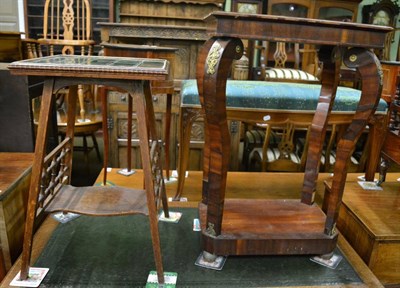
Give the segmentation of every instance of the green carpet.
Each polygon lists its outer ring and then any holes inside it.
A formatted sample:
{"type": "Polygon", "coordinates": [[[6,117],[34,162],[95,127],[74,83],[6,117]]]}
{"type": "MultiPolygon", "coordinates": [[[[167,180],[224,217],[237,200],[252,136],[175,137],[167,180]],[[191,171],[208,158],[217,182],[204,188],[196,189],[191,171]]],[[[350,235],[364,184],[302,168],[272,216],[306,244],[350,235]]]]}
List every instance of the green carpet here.
{"type": "MultiPolygon", "coordinates": [[[[51,268],[40,287],[144,287],[150,270],[155,270],[147,217],[137,215],[135,216],[103,217],[94,217],[82,216],[57,227],[44,250],[34,266],[51,268]]],[[[178,273],[177,287],[260,287],[283,286],[305,286],[339,284],[361,283],[360,279],[345,258],[335,270],[321,266],[309,260],[310,256],[254,256],[228,257],[222,272],[199,267],[193,264],[201,251],[200,246],[200,232],[192,231],[193,218],[197,218],[197,209],[171,209],[183,212],[182,218],[178,224],[161,222],[159,226],[161,236],[164,270],[178,273]]],[[[336,253],[341,253],[337,248],[336,253]]]]}

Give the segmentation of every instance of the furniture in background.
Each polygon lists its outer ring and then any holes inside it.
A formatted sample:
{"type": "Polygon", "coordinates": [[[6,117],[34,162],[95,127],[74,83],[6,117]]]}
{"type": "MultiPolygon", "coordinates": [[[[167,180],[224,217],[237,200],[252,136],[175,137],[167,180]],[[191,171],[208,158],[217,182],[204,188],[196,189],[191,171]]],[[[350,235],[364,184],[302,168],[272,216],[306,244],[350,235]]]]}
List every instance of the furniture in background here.
{"type": "Polygon", "coordinates": [[[158,230],[158,219],[157,210],[162,204],[166,217],[169,217],[164,182],[161,169],[161,145],[155,130],[155,121],[150,90],[150,80],[164,80],[168,78],[169,64],[167,60],[134,58],[58,55],[49,57],[32,59],[15,62],[9,65],[9,69],[16,75],[36,75],[45,77],[35,151],[30,185],[22,256],[21,273],[21,279],[26,279],[29,274],[31,259],[33,236],[33,230],[37,215],[44,210],[49,213],[59,211],[90,215],[110,216],[115,215],[140,214],[148,215],[150,219],[150,228],[157,274],[159,283],[164,283],[164,277],[158,230]],[[112,87],[117,87],[128,92],[133,99],[137,108],[139,133],[143,168],[144,172],[144,189],[133,189],[106,186],[76,187],[69,185],[71,179],[72,159],[75,119],[76,115],[75,110],[77,102],[77,85],[100,84],[112,87]],[[54,92],[65,87],[69,87],[67,129],[65,138],[54,150],[47,154],[45,150],[47,137],[48,120],[55,100],[54,92]]]}
{"type": "Polygon", "coordinates": [[[195,77],[195,71],[197,55],[200,48],[207,38],[207,33],[205,28],[200,26],[184,26],[166,25],[164,26],[152,24],[139,23],[105,23],[103,22],[98,24],[102,27],[102,43],[111,43],[145,45],[176,48],[177,50],[175,57],[177,63],[181,63],[181,65],[175,65],[173,72],[174,76],[175,88],[179,87],[181,80],[195,77]]]}
{"type": "Polygon", "coordinates": [[[21,39],[22,43],[23,55],[23,59],[30,59],[39,57],[43,57],[43,56],[40,44],[39,43],[36,39],[30,39],[24,38],[26,39],[21,39]]]}
{"type": "MultiPolygon", "coordinates": [[[[104,55],[109,56],[134,57],[143,58],[152,58],[165,59],[169,61],[171,71],[166,81],[151,81],[151,92],[153,97],[153,101],[156,101],[156,94],[166,98],[165,108],[164,119],[162,119],[164,129],[162,139],[164,139],[164,155],[166,175],[168,180],[170,176],[170,154],[175,155],[175,145],[170,145],[171,139],[172,104],[174,92],[174,78],[173,73],[175,65],[175,53],[178,48],[163,47],[144,45],[125,44],[103,43],[104,55]]],[[[121,104],[121,108],[117,111],[111,109],[110,118],[117,126],[132,127],[131,130],[126,130],[126,137],[120,137],[121,133],[115,133],[121,129],[113,129],[112,132],[109,153],[114,157],[120,156],[122,154],[118,149],[126,149],[127,157],[122,157],[119,159],[113,159],[112,163],[119,163],[121,167],[127,167],[129,172],[132,167],[131,157],[132,147],[132,133],[137,130],[136,125],[126,125],[120,122],[132,121],[129,117],[132,117],[132,111],[128,111],[128,105],[124,108],[121,104]],[[128,112],[128,118],[118,117],[123,112],[128,112]],[[119,144],[120,140],[126,145],[123,147],[119,144]]],[[[140,153],[136,153],[136,159],[140,161],[140,153]]],[[[126,94],[123,99],[129,99],[126,94]]],[[[135,146],[139,146],[137,142],[135,146]]]]}
{"type": "Polygon", "coordinates": [[[19,32],[4,31],[0,31],[0,62],[10,62],[24,59],[22,57],[23,53],[22,52],[21,33],[19,32]]]}
{"type": "MultiPolygon", "coordinates": [[[[46,55],[53,55],[57,54],[70,55],[92,55],[95,42],[92,38],[92,7],[90,1],[80,0],[64,1],[46,0],[43,9],[43,36],[37,40],[42,49],[46,51],[46,55]]],[[[102,119],[97,106],[97,87],[88,85],[85,86],[79,85],[78,90],[79,109],[77,112],[79,116],[77,119],[75,136],[84,138],[82,146],[77,146],[75,151],[82,151],[85,155],[86,165],[89,151],[95,150],[100,162],[101,158],[96,138],[96,134],[102,127],[102,119]],[[92,141],[93,145],[89,146],[87,140],[89,136],[92,141]]],[[[67,107],[65,98],[68,97],[68,89],[65,88],[57,92],[57,120],[58,134],[64,139],[67,125],[65,120],[67,107]]]]}
{"type": "Polygon", "coordinates": [[[380,131],[380,135],[376,135],[383,140],[373,144],[379,152],[383,151],[377,155],[378,157],[375,162],[378,164],[380,161],[380,166],[376,167],[371,166],[366,172],[366,180],[373,181],[376,169],[380,170],[380,176],[379,183],[385,182],[385,176],[390,162],[399,163],[399,156],[397,150],[398,150],[394,143],[397,143],[398,133],[398,117],[397,113],[398,107],[398,103],[397,99],[399,94],[399,83],[400,67],[399,62],[382,61],[383,85],[381,96],[389,105],[389,111],[385,120],[384,125],[380,131]]]}
{"type": "MultiPolygon", "coordinates": [[[[172,102],[171,114],[171,135],[169,152],[170,156],[170,168],[176,167],[177,154],[177,120],[179,109],[179,91],[182,80],[195,78],[197,56],[201,46],[207,38],[207,33],[202,19],[212,11],[221,10],[224,2],[223,0],[213,1],[206,0],[184,1],[180,0],[174,1],[137,1],[129,0],[121,1],[110,2],[110,9],[115,11],[116,16],[113,23],[100,22],[102,43],[130,45],[145,45],[163,48],[167,47],[176,49],[175,56],[175,63],[180,63],[172,67],[171,75],[173,74],[175,91],[172,102]],[[157,16],[153,12],[157,10],[157,16]]],[[[121,130],[120,125],[126,122],[126,116],[125,95],[112,91],[109,98],[110,126],[111,143],[117,144],[110,150],[110,166],[115,167],[124,167],[127,153],[126,145],[127,141],[127,134],[125,130],[121,130]],[[117,139],[112,135],[118,135],[117,139]]],[[[162,135],[163,122],[167,98],[162,95],[154,95],[154,107],[157,113],[156,118],[159,125],[159,130],[162,135]]],[[[132,149],[133,161],[133,167],[141,168],[140,160],[135,156],[140,154],[135,144],[132,149]]],[[[134,136],[131,143],[137,143],[138,138],[134,136]]]]}
{"type": "MultiPolygon", "coordinates": [[[[71,55],[92,55],[95,42],[92,39],[91,14],[91,7],[89,2],[84,0],[73,0],[61,3],[60,1],[52,0],[46,0],[44,6],[43,29],[43,37],[38,39],[39,44],[47,49],[47,55],[51,56],[56,54],[71,55]]],[[[85,95],[84,87],[79,86],[78,90],[80,115],[77,121],[86,122],[85,95]]]]}
{"type": "Polygon", "coordinates": [[[110,4],[110,9],[114,9],[116,13],[116,18],[114,23],[108,23],[100,22],[102,43],[114,43],[127,44],[150,45],[177,48],[176,57],[176,63],[181,63],[181,65],[175,65],[173,72],[175,81],[175,87],[179,88],[180,80],[185,79],[195,78],[195,74],[197,54],[201,46],[207,38],[207,34],[203,20],[203,18],[213,11],[222,10],[224,1],[220,0],[213,1],[207,0],[196,0],[192,1],[178,0],[173,1],[165,0],[157,1],[149,0],[118,0],[110,4]]]}
{"type": "Polygon", "coordinates": [[[216,10],[222,10],[223,8],[224,0],[193,0],[189,1],[183,0],[176,0],[172,1],[168,0],[159,0],[161,1],[147,0],[116,0],[114,6],[117,7],[116,12],[116,22],[127,23],[154,24],[162,26],[165,25],[196,27],[200,26],[204,27],[203,17],[216,10]]]}
{"type": "MultiPolygon", "coordinates": [[[[0,131],[1,135],[0,144],[0,152],[33,152],[35,144],[34,121],[32,110],[32,100],[40,96],[42,91],[43,79],[40,77],[16,76],[11,74],[7,67],[9,63],[0,63],[0,131]]],[[[50,141],[52,146],[58,140],[53,137],[50,141]]]]}
{"type": "Polygon", "coordinates": [[[0,231],[1,257],[0,267],[4,267],[5,272],[10,269],[19,256],[22,250],[24,227],[25,222],[30,179],[31,179],[31,168],[33,160],[33,153],[24,153],[14,152],[12,153],[0,152],[0,222],[2,227],[0,231]]]}
{"type": "Polygon", "coordinates": [[[400,74],[400,62],[392,61],[381,61],[382,70],[383,74],[383,84],[381,98],[383,98],[387,103],[391,103],[398,88],[397,83],[397,79],[400,74]]]}
{"type": "MultiPolygon", "coordinates": [[[[172,99],[171,132],[170,167],[176,167],[177,152],[177,119],[179,111],[179,91],[182,80],[191,78],[195,78],[195,71],[197,55],[201,46],[207,38],[206,29],[200,26],[183,26],[167,25],[163,26],[154,24],[118,23],[98,23],[102,28],[102,39],[103,43],[130,45],[141,45],[156,46],[162,48],[167,47],[177,49],[175,53],[175,63],[179,63],[179,65],[174,65],[171,72],[174,76],[174,85],[175,91],[172,99]]],[[[118,149],[115,148],[110,151],[110,163],[111,167],[125,167],[126,152],[127,133],[121,133],[119,123],[124,123],[124,110],[126,110],[124,105],[125,95],[111,91],[109,106],[110,116],[115,115],[121,115],[121,122],[115,118],[109,118],[112,139],[111,142],[117,144],[118,149]],[[118,140],[112,136],[118,134],[118,140]]],[[[154,95],[154,106],[161,131],[163,126],[162,121],[165,117],[166,97],[163,95],[154,95]]],[[[140,161],[133,161],[133,167],[137,168],[141,168],[140,161]]],[[[134,145],[132,155],[139,155],[140,153],[134,145]]],[[[137,137],[133,136],[132,143],[137,142],[137,137]]],[[[196,4],[194,7],[201,7],[196,4]]]]}
{"type": "Polygon", "coordinates": [[[200,102],[205,112],[205,146],[203,176],[203,198],[199,208],[204,254],[212,259],[217,255],[318,254],[330,254],[336,246],[338,233],[335,229],[345,181],[349,159],[357,141],[375,110],[379,101],[382,80],[379,62],[369,48],[382,48],[386,34],[392,30],[386,27],[375,27],[352,23],[314,20],[264,15],[249,15],[237,13],[214,12],[204,20],[214,29],[210,34],[210,38],[203,47],[198,60],[197,73],[197,80],[200,102]],[[241,38],[253,40],[267,40],[298,42],[303,41],[312,45],[321,45],[319,52],[319,60],[323,62],[322,85],[319,99],[310,130],[310,144],[307,152],[304,181],[300,200],[283,200],[225,199],[226,182],[230,153],[229,133],[227,124],[226,99],[227,78],[232,60],[241,58],[243,51],[241,38]],[[318,170],[329,117],[335,98],[342,58],[347,66],[357,69],[362,79],[362,94],[353,119],[349,127],[339,140],[331,193],[327,197],[325,214],[315,203],[315,187],[318,176],[318,170]],[[355,47],[350,49],[337,49],[337,47],[355,47]]]}
{"type": "MultiPolygon", "coordinates": [[[[261,142],[262,148],[260,161],[264,167],[263,171],[284,171],[297,172],[304,171],[306,163],[310,136],[310,128],[318,101],[320,88],[320,84],[310,84],[289,82],[247,81],[228,80],[226,93],[227,109],[227,119],[261,126],[261,122],[267,124],[266,131],[261,142]],[[297,130],[307,130],[303,150],[299,157],[298,161],[294,161],[293,156],[296,144],[291,136],[297,130]],[[270,140],[273,136],[272,129],[279,129],[284,130],[282,140],[277,140],[279,149],[278,156],[272,159],[267,154],[270,149],[270,140]],[[269,120],[263,120],[266,115],[269,120]]],[[[179,200],[183,192],[185,180],[185,174],[188,169],[191,140],[200,134],[204,140],[203,124],[197,121],[204,116],[200,103],[196,80],[184,80],[181,91],[180,126],[178,169],[178,182],[177,191],[174,199],[179,200]]],[[[334,149],[337,139],[341,134],[336,127],[347,127],[353,119],[362,91],[346,87],[338,87],[332,110],[328,120],[328,124],[331,134],[325,144],[324,155],[321,159],[320,169],[326,172],[331,171],[334,164],[330,161],[329,156],[334,149]]],[[[377,130],[382,129],[386,122],[387,105],[384,100],[380,100],[376,113],[371,116],[370,125],[370,135],[381,135],[377,130]]],[[[380,151],[373,146],[366,148],[355,170],[361,172],[365,170],[369,158],[378,158],[380,151]]],[[[231,150],[231,159],[238,159],[238,139],[230,127],[231,150]]],[[[368,143],[378,143],[377,139],[369,137],[368,143]]],[[[246,150],[242,161],[247,161],[245,155],[246,150]]]]}
{"type": "MultiPolygon", "coordinates": [[[[283,2],[279,0],[269,0],[268,2],[267,13],[271,15],[276,15],[292,17],[297,17],[319,19],[342,21],[356,21],[358,10],[358,6],[361,0],[342,1],[344,0],[337,1],[297,0],[285,1],[283,2]]],[[[314,60],[315,54],[309,53],[303,53],[300,63],[302,71],[311,71],[308,69],[317,69],[311,66],[316,62],[314,60]]],[[[274,50],[267,47],[266,54],[267,54],[266,61],[274,61],[271,57],[274,50]]],[[[311,51],[316,50],[314,46],[305,44],[302,48],[306,51],[311,51]]]]}
{"type": "MultiPolygon", "coordinates": [[[[141,45],[156,46],[162,48],[168,47],[176,49],[175,56],[175,63],[179,63],[179,65],[174,65],[171,72],[174,76],[174,85],[175,91],[172,99],[171,118],[170,161],[170,167],[176,167],[177,151],[177,131],[179,107],[179,91],[182,80],[191,78],[195,78],[195,73],[196,61],[199,49],[207,38],[206,29],[201,26],[185,26],[167,25],[163,26],[154,24],[120,23],[98,23],[102,28],[102,39],[103,43],[130,45],[141,45]]],[[[109,96],[110,126],[111,143],[115,143],[114,148],[110,152],[110,163],[111,167],[124,167],[127,153],[126,147],[127,135],[119,127],[119,123],[123,124],[125,119],[124,112],[126,106],[124,104],[125,97],[122,93],[108,92],[113,94],[109,96]],[[113,136],[118,134],[118,139],[113,136]],[[121,121],[117,120],[121,117],[121,121]],[[114,114],[117,118],[113,117],[114,114]]],[[[166,102],[167,98],[163,95],[154,95],[154,107],[156,112],[156,118],[159,119],[160,131],[162,131],[166,102]]],[[[133,160],[133,167],[137,168],[141,168],[140,161],[133,160]]],[[[133,146],[132,156],[141,154],[134,145],[133,146]]],[[[133,136],[132,143],[137,143],[137,137],[133,136]]],[[[194,7],[202,7],[196,5],[194,7]]]]}
{"type": "Polygon", "coordinates": [[[397,88],[395,93],[390,104],[389,113],[388,126],[386,136],[382,146],[381,153],[382,161],[380,167],[380,171],[379,184],[385,181],[386,175],[387,172],[391,163],[400,164],[400,151],[399,147],[400,141],[400,81],[400,75],[398,75],[396,79],[395,86],[397,88]]]}
{"type": "MultiPolygon", "coordinates": [[[[400,262],[400,228],[398,221],[400,214],[399,205],[400,193],[397,173],[388,173],[387,180],[381,184],[382,190],[367,190],[362,188],[358,182],[360,180],[354,177],[347,180],[345,185],[342,203],[339,210],[339,215],[337,223],[337,227],[340,232],[347,240],[353,248],[385,287],[398,287],[400,283],[400,276],[399,272],[400,262]]],[[[329,194],[331,191],[331,181],[326,181],[325,186],[325,193],[329,194]]]]}
{"type": "MultiPolygon", "coordinates": [[[[24,4],[25,14],[24,12],[25,20],[25,32],[26,38],[35,39],[41,38],[43,34],[44,16],[43,9],[44,5],[44,0],[23,0],[24,4]]],[[[99,45],[101,41],[100,36],[100,28],[97,24],[98,22],[107,21],[111,15],[111,11],[109,7],[109,0],[98,0],[94,1],[89,1],[92,7],[91,11],[91,15],[92,39],[95,41],[94,52],[93,54],[97,54],[100,49],[99,45]]]]}
{"type": "MultiPolygon", "coordinates": [[[[363,6],[363,23],[367,23],[375,25],[387,26],[395,28],[397,27],[398,17],[400,10],[400,6],[397,2],[399,1],[385,0],[377,0],[371,4],[363,6]]],[[[395,35],[396,31],[394,30],[387,34],[386,40],[384,48],[379,50],[374,50],[380,60],[387,61],[391,60],[390,56],[392,45],[395,41],[395,35]]]]}

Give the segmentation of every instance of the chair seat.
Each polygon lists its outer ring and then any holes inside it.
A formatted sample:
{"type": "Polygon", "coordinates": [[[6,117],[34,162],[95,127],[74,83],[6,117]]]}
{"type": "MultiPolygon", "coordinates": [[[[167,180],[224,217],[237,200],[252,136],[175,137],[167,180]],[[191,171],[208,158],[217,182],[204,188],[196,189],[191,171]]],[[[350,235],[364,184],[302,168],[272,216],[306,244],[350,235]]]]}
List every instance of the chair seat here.
{"type": "MultiPolygon", "coordinates": [[[[227,80],[227,107],[232,108],[242,108],[272,110],[316,111],[321,85],[317,84],[292,83],[280,82],[256,81],[249,81],[227,80]]],[[[354,112],[361,96],[361,91],[356,89],[345,87],[338,87],[338,88],[332,112],[354,112]]],[[[196,80],[191,79],[182,81],[181,100],[182,106],[194,106],[200,104],[196,80]]],[[[386,102],[381,99],[376,111],[385,113],[388,107],[386,102]]]]}

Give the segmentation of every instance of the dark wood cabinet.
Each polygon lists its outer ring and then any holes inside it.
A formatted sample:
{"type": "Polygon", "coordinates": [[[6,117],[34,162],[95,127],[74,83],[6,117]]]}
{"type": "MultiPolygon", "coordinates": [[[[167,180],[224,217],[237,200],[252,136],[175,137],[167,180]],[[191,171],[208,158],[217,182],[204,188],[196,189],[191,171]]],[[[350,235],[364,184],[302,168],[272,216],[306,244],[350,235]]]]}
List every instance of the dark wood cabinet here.
{"type": "MultiPolygon", "coordinates": [[[[173,98],[170,137],[170,168],[175,169],[178,145],[178,117],[180,102],[179,92],[182,79],[195,79],[198,52],[207,38],[207,33],[202,19],[212,11],[223,9],[224,0],[202,0],[192,1],[178,0],[170,1],[119,0],[110,2],[110,11],[115,11],[115,22],[100,22],[102,43],[129,45],[148,45],[175,49],[175,64],[171,72],[174,77],[175,92],[173,98]]],[[[122,167],[126,164],[127,142],[126,124],[127,118],[127,106],[125,102],[126,95],[113,91],[109,96],[108,110],[109,109],[111,145],[110,154],[110,164],[114,167],[122,167]]],[[[164,140],[164,115],[166,107],[166,96],[162,94],[156,94],[152,96],[156,114],[157,130],[164,140]]],[[[201,169],[202,139],[193,140],[193,157],[192,162],[197,164],[191,168],[201,169]]],[[[133,168],[141,168],[139,148],[135,134],[133,132],[132,164],[133,168]]]]}
{"type": "MultiPolygon", "coordinates": [[[[128,123],[128,94],[110,90],[112,91],[108,91],[108,114],[109,118],[108,123],[108,127],[110,135],[110,165],[113,167],[121,167],[123,168],[127,166],[127,155],[128,151],[127,147],[128,123]]],[[[153,102],[155,114],[157,134],[160,139],[164,139],[163,119],[166,105],[166,95],[153,95],[153,102]]],[[[140,152],[139,140],[136,111],[134,111],[132,117],[132,168],[142,168],[140,152]]],[[[176,132],[177,104],[174,100],[172,107],[173,106],[171,124],[171,141],[176,144],[177,130],[176,132]]],[[[174,166],[175,164],[174,158],[176,154],[175,149],[175,145],[171,145],[170,153],[172,161],[171,165],[174,166]]]]}

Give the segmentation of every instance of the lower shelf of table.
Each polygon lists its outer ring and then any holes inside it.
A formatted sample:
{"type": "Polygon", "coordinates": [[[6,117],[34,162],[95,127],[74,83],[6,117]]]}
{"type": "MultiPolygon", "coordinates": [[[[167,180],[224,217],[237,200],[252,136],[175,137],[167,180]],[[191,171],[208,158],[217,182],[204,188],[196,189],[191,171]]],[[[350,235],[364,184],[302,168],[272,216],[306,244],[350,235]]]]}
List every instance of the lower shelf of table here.
{"type": "Polygon", "coordinates": [[[200,204],[199,209],[203,240],[203,249],[211,254],[220,255],[265,255],[326,254],[331,253],[336,246],[337,240],[337,234],[330,236],[324,233],[326,216],[318,206],[302,204],[299,200],[240,199],[225,199],[221,235],[213,236],[207,233],[207,208],[206,204],[200,204]]]}
{"type": "Polygon", "coordinates": [[[46,212],[59,212],[59,211],[96,216],[108,216],[134,214],[141,214],[148,215],[147,199],[145,190],[133,189],[117,186],[99,186],[77,187],[69,185],[63,185],[58,193],[45,209],[46,212]]]}

